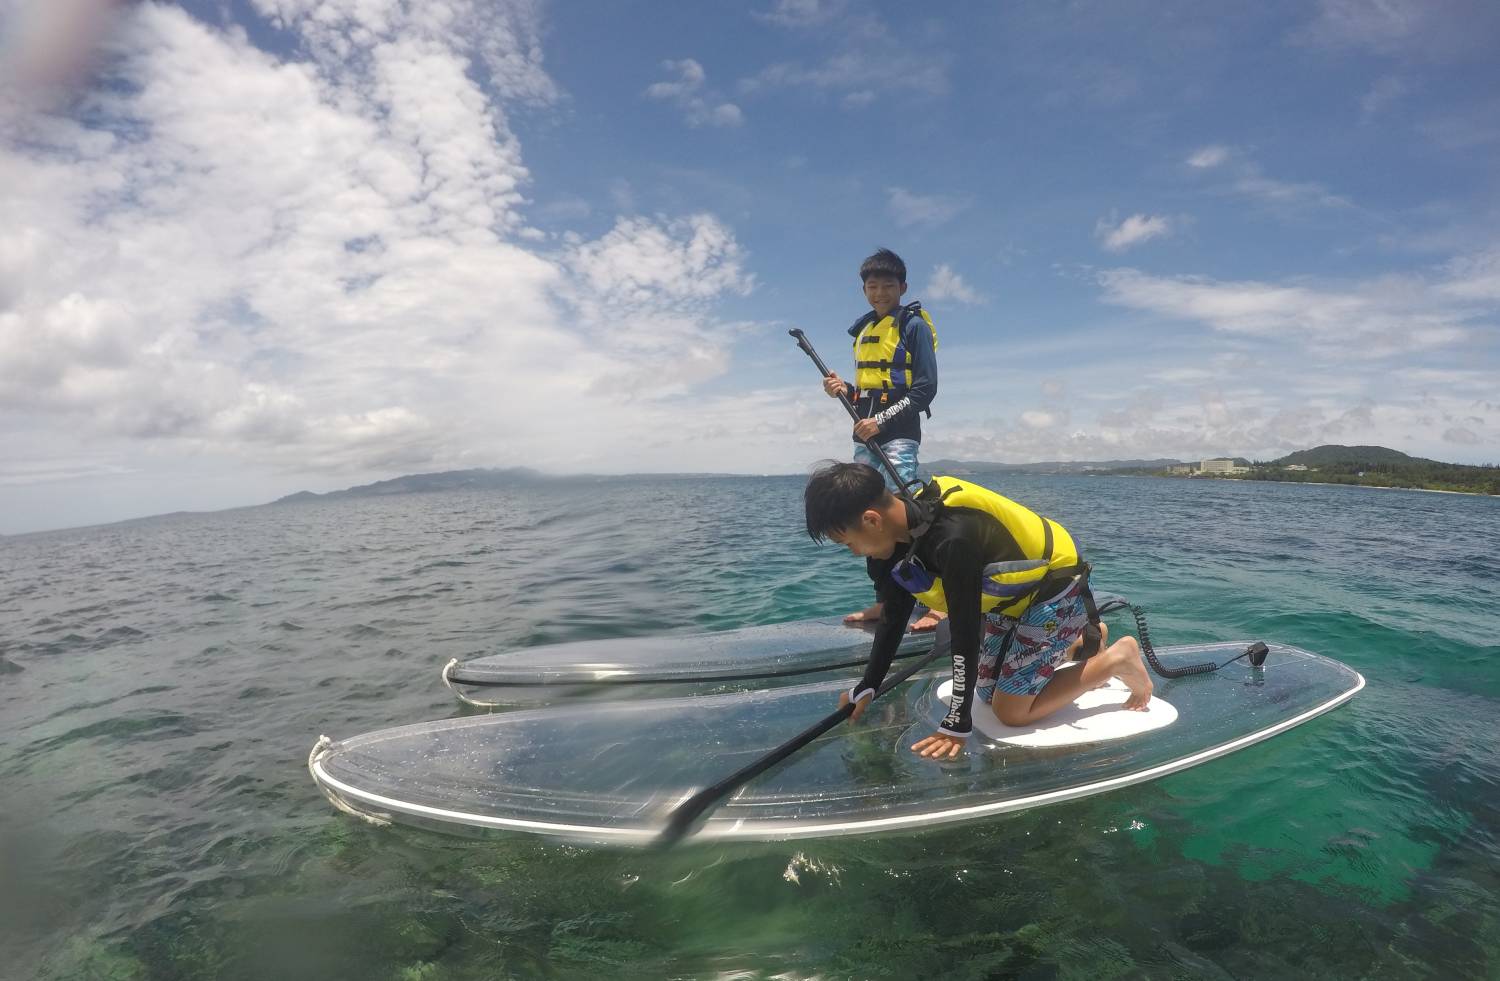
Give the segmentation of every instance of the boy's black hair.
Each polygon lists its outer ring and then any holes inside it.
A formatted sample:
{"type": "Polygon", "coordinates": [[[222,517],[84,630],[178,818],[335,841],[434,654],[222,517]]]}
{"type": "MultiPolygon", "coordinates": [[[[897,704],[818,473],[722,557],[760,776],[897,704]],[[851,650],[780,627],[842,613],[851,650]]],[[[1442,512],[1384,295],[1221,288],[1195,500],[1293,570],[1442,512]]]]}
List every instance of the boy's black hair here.
{"type": "Polygon", "coordinates": [[[863,261],[860,268],[860,276],[863,283],[873,276],[893,278],[905,286],[907,279],[907,270],[904,261],[890,249],[882,247],[863,261]]]}
{"type": "Polygon", "coordinates": [[[836,462],[822,467],[812,474],[805,489],[804,500],[807,531],[815,542],[824,542],[830,533],[846,531],[856,526],[865,510],[882,508],[890,494],[880,473],[865,464],[836,462]]]}

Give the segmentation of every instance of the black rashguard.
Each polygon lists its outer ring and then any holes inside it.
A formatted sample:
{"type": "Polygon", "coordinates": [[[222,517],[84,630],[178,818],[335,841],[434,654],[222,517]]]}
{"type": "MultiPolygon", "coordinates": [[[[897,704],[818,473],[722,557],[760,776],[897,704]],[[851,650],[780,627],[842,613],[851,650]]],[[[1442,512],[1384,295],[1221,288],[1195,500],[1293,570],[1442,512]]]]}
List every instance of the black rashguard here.
{"type": "MultiPolygon", "coordinates": [[[[984,567],[990,563],[1023,559],[1025,553],[1001,522],[988,513],[966,508],[942,506],[932,524],[916,543],[916,558],[928,571],[942,578],[947,601],[952,643],[953,673],[953,696],[941,730],[965,738],[971,731],[971,710],[976,682],[983,623],[980,601],[984,567]]],[[[887,673],[915,605],[915,598],[891,577],[891,570],[906,556],[910,546],[903,543],[889,559],[867,559],[867,568],[884,606],[867,669],[855,692],[878,689],[887,673]]],[[[914,527],[917,518],[908,502],[908,526],[914,527]]]]}

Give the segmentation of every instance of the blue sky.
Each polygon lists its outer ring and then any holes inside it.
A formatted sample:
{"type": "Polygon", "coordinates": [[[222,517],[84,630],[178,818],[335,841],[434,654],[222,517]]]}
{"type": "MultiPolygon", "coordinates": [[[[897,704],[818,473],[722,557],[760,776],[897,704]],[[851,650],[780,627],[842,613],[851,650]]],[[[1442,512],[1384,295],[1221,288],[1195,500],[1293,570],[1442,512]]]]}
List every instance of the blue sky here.
{"type": "Polygon", "coordinates": [[[1377,443],[1440,460],[1500,463],[1500,7],[1482,2],[892,4],[795,0],[721,3],[266,0],[115,6],[101,0],[10,4],[0,41],[0,392],[0,533],[251,503],[415,471],[518,464],[553,472],[801,472],[820,457],[848,455],[847,424],[785,332],[801,326],[835,367],[850,360],[844,330],[862,311],[857,265],[878,244],[897,249],[940,329],[940,389],[923,456],[1012,461],[1234,455],[1268,458],[1324,442],[1377,443]]]}

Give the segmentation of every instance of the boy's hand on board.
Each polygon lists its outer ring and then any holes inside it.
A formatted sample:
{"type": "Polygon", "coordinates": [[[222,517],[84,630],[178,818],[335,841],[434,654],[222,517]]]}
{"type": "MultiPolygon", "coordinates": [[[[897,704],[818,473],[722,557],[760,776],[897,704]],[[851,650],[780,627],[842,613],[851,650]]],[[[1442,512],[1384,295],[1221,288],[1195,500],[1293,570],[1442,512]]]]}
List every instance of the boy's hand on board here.
{"type": "MultiPolygon", "coordinates": [[[[866,689],[861,696],[849,718],[850,723],[857,722],[873,700],[874,690],[866,689]]],[[[839,708],[841,709],[850,703],[850,691],[845,691],[840,693],[839,708]]]]}
{"type": "Polygon", "coordinates": [[[955,759],[963,750],[966,741],[940,731],[912,745],[911,749],[919,755],[925,758],[938,759],[955,759]]]}

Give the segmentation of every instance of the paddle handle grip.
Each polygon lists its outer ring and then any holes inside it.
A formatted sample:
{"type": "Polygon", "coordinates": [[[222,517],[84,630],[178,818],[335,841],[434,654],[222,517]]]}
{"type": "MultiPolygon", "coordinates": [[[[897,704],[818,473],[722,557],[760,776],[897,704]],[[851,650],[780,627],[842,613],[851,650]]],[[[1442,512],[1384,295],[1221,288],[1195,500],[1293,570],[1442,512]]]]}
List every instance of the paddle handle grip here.
{"type": "MultiPolygon", "coordinates": [[[[811,359],[824,378],[833,374],[812,346],[801,329],[793,328],[788,332],[797,342],[799,346],[811,359]]],[[[838,398],[849,414],[857,423],[861,418],[848,396],[846,392],[840,392],[838,398]]],[[[874,442],[870,439],[867,445],[874,442]]]]}

